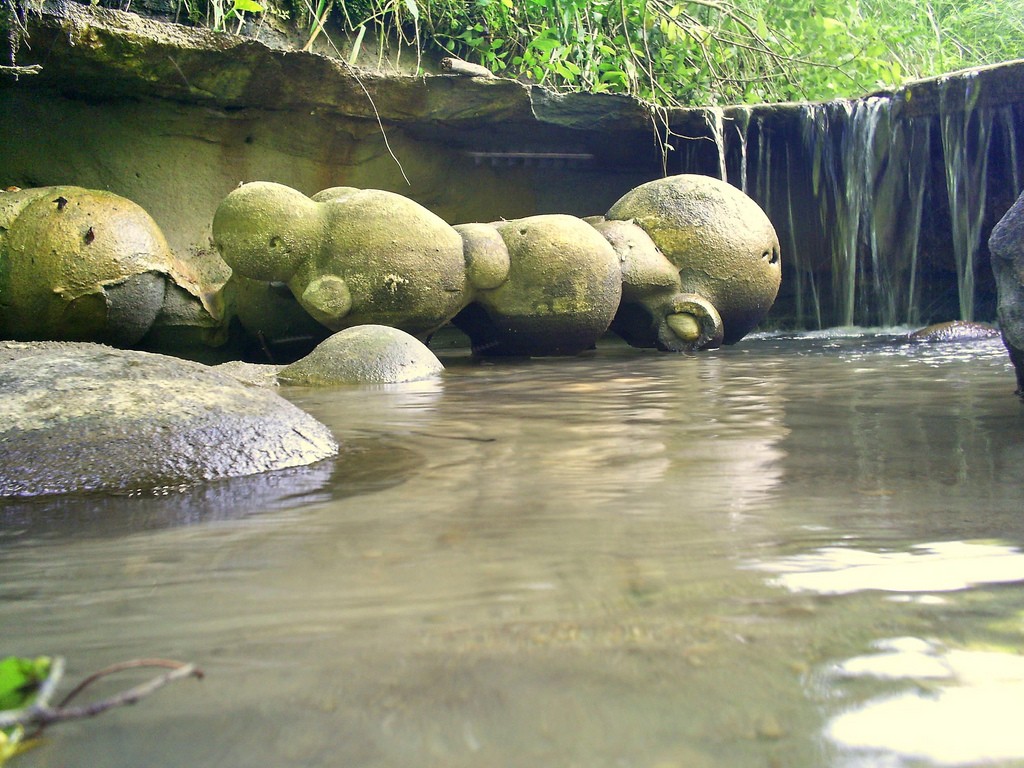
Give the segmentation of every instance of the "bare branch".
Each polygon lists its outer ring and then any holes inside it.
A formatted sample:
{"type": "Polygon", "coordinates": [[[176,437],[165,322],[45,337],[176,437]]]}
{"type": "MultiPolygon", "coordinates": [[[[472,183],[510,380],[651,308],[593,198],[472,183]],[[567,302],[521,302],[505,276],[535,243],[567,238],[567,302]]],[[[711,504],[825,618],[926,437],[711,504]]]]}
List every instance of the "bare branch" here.
{"type": "Polygon", "coordinates": [[[22,75],[29,75],[38,74],[42,69],[41,65],[36,64],[34,65],[16,66],[4,65],[0,65],[0,73],[5,74],[10,74],[16,77],[22,75]]]}
{"type": "Polygon", "coordinates": [[[81,683],[56,707],[51,707],[48,702],[63,672],[64,662],[60,657],[53,659],[50,675],[40,688],[36,701],[28,707],[0,713],[0,729],[16,726],[35,726],[41,729],[55,723],[69,720],[89,718],[115,707],[133,704],[172,681],[188,677],[202,678],[204,673],[193,664],[161,659],[143,659],[116,664],[90,676],[81,683]],[[80,707],[67,707],[67,703],[92,683],[101,678],[126,669],[153,666],[171,668],[166,673],[115,695],[80,707]]]}

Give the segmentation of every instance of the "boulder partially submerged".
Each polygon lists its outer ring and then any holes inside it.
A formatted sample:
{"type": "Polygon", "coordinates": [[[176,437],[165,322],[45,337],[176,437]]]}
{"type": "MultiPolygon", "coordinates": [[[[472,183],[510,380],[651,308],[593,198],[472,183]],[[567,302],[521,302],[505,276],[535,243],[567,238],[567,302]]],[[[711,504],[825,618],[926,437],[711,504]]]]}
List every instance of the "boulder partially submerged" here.
{"type": "Polygon", "coordinates": [[[385,384],[414,382],[438,376],[444,367],[428,347],[410,334],[395,328],[379,325],[362,325],[340,331],[318,345],[310,354],[280,370],[278,377],[282,382],[307,385],[366,384],[385,384]]]}
{"type": "Polygon", "coordinates": [[[0,498],[86,491],[127,491],[192,485],[201,482],[308,465],[336,454],[339,446],[328,428],[271,390],[251,387],[201,364],[156,354],[115,349],[96,344],[4,342],[0,344],[0,458],[0,498]]]}
{"type": "Polygon", "coordinates": [[[1018,387],[1016,393],[1024,399],[1024,194],[1023,192],[994,228],[989,241],[992,268],[996,281],[998,301],[997,312],[1004,343],[1015,368],[1018,387]]]}

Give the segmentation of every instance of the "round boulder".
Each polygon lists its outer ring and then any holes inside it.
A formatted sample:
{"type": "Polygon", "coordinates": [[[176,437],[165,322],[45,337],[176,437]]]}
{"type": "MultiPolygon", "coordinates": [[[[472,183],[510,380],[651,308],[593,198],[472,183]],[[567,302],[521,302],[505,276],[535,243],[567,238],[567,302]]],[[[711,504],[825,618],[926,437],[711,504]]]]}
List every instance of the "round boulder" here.
{"type": "Polygon", "coordinates": [[[776,232],[763,210],[742,191],[716,178],[684,174],[655,180],[636,187],[615,203],[605,217],[612,220],[633,221],[647,233],[658,249],[678,269],[682,292],[699,296],[708,301],[720,315],[724,330],[723,343],[735,343],[755,327],[774,303],[781,281],[780,249],[776,232]]]}
{"type": "Polygon", "coordinates": [[[0,334],[7,338],[26,339],[92,340],[126,347],[137,343],[152,325],[163,304],[167,275],[172,269],[172,257],[164,236],[152,218],[136,203],[109,192],[69,186],[51,186],[0,194],[0,334]]]}
{"type": "Polygon", "coordinates": [[[470,337],[475,352],[488,355],[572,355],[592,347],[609,326],[622,296],[622,281],[619,258],[612,246],[592,227],[581,219],[562,214],[548,214],[501,222],[493,225],[506,246],[510,263],[507,278],[495,288],[478,290],[475,301],[453,319],[453,323],[470,337]]]}
{"type": "Polygon", "coordinates": [[[339,448],[329,429],[272,391],[250,387],[200,364],[150,353],[115,349],[93,344],[0,342],[0,446],[0,496],[25,496],[86,491],[120,491],[175,486],[307,465],[336,454],[339,448]]]}
{"type": "Polygon", "coordinates": [[[415,334],[428,334],[443,325],[465,305],[467,286],[462,237],[440,218],[412,200],[391,192],[343,187],[327,189],[310,198],[286,186],[269,182],[253,182],[234,189],[219,205],[212,224],[213,239],[224,260],[237,274],[257,281],[286,283],[305,312],[333,331],[365,324],[387,324],[415,334]]]}
{"type": "Polygon", "coordinates": [[[287,383],[312,385],[402,383],[422,380],[436,376],[443,371],[443,366],[430,349],[410,334],[395,328],[379,325],[362,325],[342,330],[319,344],[309,355],[282,369],[278,375],[279,380],[287,383]]]}

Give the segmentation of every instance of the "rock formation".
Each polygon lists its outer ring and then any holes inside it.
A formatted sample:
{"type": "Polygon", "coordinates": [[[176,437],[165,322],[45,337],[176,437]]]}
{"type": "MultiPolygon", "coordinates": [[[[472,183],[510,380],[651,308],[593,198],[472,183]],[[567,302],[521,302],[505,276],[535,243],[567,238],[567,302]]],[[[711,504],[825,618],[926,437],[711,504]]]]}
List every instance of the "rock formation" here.
{"type": "Polygon", "coordinates": [[[1024,398],[1024,192],[1016,201],[994,228],[989,240],[992,266],[997,285],[997,312],[1003,339],[1015,369],[1018,387],[1017,394],[1024,398]]]}
{"type": "Polygon", "coordinates": [[[335,455],[339,445],[326,427],[272,391],[245,385],[208,367],[166,356],[88,344],[0,342],[0,444],[0,497],[91,491],[130,491],[179,486],[306,465],[335,455]]]}
{"type": "MultiPolygon", "coordinates": [[[[628,193],[603,216],[584,220],[559,213],[452,227],[411,200],[382,190],[328,189],[309,198],[284,185],[268,182],[247,183],[228,194],[213,219],[213,241],[226,262],[243,280],[263,282],[263,289],[251,287],[237,296],[241,318],[259,318],[260,312],[244,305],[246,298],[266,299],[273,283],[286,284],[300,306],[332,330],[377,323],[424,336],[450,321],[469,335],[476,353],[491,355],[572,355],[592,346],[610,327],[633,345],[678,351],[714,347],[740,340],[770,309],[781,280],[779,245],[773,227],[761,209],[739,190],[711,177],[682,175],[649,182],[628,193]]],[[[267,333],[264,326],[249,331],[267,333]]]]}

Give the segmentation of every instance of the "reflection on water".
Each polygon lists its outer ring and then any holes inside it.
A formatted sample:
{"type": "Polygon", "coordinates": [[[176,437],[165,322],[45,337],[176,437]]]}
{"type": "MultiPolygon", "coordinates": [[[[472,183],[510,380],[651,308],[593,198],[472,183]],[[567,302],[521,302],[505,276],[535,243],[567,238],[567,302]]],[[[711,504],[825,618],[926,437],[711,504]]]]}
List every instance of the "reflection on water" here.
{"type": "Polygon", "coordinates": [[[1015,548],[997,544],[953,541],[916,545],[907,552],[869,552],[856,549],[833,547],[760,565],[763,570],[780,574],[771,582],[795,591],[809,591],[821,594],[841,594],[864,590],[880,590],[888,592],[942,592],[965,589],[977,585],[1024,581],[1024,554],[1015,548]]]}
{"type": "MultiPolygon", "coordinates": [[[[69,658],[71,678],[125,657],[166,656],[195,660],[208,672],[204,682],[163,690],[141,706],[56,730],[46,745],[19,759],[23,766],[557,766],[784,766],[969,764],[981,753],[918,747],[920,719],[947,716],[925,705],[972,696],[975,710],[997,708],[1017,677],[972,677],[963,671],[982,652],[1012,662],[1023,644],[1024,414],[1013,393],[1014,377],[998,340],[965,346],[898,343],[897,336],[853,333],[753,337],[734,347],[692,357],[637,351],[611,342],[580,358],[483,362],[452,353],[443,379],[422,385],[282,391],[333,428],[347,448],[340,458],[270,492],[224,491],[212,505],[186,493],[155,515],[152,499],[72,499],[60,509],[60,529],[33,527],[30,511],[6,508],[0,539],[0,653],[61,653],[69,658]],[[911,706],[883,730],[871,714],[903,697],[911,706]]],[[[992,754],[1009,765],[1018,753],[1008,740],[992,754]]]]}
{"type": "Polygon", "coordinates": [[[1024,694],[1024,658],[1019,653],[949,649],[937,643],[916,638],[897,638],[873,643],[876,653],[854,658],[835,666],[836,688],[842,690],[843,679],[876,678],[897,682],[899,689],[853,707],[834,718],[827,728],[828,739],[849,750],[842,764],[871,766],[894,763],[900,758],[942,765],[987,765],[1024,760],[1024,735],[1019,720],[1024,694]]]}
{"type": "Polygon", "coordinates": [[[0,500],[0,545],[15,537],[99,537],[131,534],[167,527],[227,521],[274,509],[290,509],[332,498],[367,493],[401,483],[419,464],[416,454],[391,442],[374,438],[354,438],[346,444],[341,461],[322,461],[312,465],[256,475],[232,478],[193,486],[167,487],[119,493],[45,496],[0,500]]]}

